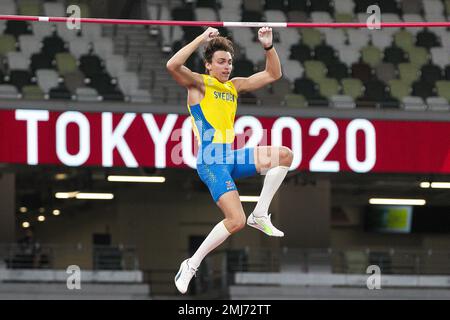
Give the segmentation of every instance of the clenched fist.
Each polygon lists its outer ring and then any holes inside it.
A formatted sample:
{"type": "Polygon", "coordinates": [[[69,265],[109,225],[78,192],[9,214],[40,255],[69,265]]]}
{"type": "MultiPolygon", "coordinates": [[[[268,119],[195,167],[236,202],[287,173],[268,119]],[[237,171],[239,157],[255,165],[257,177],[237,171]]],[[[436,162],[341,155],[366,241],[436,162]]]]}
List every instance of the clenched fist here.
{"type": "Polygon", "coordinates": [[[273,41],[273,39],[272,28],[268,27],[263,27],[258,30],[258,39],[264,48],[267,48],[271,46],[273,41]]]}
{"type": "Polygon", "coordinates": [[[201,42],[206,43],[210,41],[214,38],[220,35],[218,29],[212,27],[208,27],[206,31],[201,35],[203,40],[203,41],[201,42]]]}

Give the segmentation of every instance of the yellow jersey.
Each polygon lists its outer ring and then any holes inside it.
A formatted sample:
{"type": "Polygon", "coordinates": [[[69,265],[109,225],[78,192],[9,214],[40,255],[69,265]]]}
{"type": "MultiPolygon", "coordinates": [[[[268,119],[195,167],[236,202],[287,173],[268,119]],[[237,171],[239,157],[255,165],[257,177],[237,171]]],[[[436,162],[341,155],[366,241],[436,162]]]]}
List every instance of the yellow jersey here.
{"type": "Polygon", "coordinates": [[[213,143],[219,143],[228,144],[233,143],[235,137],[234,128],[234,123],[237,107],[237,92],[231,80],[222,83],[212,76],[203,74],[202,76],[205,87],[205,93],[203,98],[200,103],[192,106],[188,104],[188,108],[191,115],[193,130],[200,144],[206,140],[213,143]]]}

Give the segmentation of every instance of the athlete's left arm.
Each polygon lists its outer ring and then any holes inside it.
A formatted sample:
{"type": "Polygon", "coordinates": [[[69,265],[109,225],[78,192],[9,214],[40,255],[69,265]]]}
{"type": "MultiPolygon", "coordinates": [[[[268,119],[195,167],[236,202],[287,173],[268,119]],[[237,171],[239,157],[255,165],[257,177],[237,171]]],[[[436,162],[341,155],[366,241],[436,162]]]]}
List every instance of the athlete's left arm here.
{"type": "MultiPolygon", "coordinates": [[[[239,92],[247,92],[256,90],[261,88],[281,78],[282,74],[280,61],[276,51],[273,46],[270,50],[266,50],[266,66],[265,70],[254,74],[251,76],[246,78],[244,77],[238,77],[231,79],[238,93],[239,92]]],[[[260,42],[264,48],[268,48],[272,46],[273,42],[272,29],[267,27],[259,28],[258,34],[258,38],[260,42]]]]}

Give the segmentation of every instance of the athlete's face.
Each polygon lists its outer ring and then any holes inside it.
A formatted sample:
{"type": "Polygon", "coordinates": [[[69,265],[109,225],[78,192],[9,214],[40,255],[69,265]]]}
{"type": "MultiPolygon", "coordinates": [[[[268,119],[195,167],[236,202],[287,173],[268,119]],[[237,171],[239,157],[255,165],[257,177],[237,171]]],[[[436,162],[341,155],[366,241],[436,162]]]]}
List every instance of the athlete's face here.
{"type": "Polygon", "coordinates": [[[232,70],[232,57],[230,53],[225,51],[217,51],[213,54],[211,63],[206,62],[205,66],[209,70],[209,74],[217,79],[221,82],[225,82],[228,81],[232,70]]]}

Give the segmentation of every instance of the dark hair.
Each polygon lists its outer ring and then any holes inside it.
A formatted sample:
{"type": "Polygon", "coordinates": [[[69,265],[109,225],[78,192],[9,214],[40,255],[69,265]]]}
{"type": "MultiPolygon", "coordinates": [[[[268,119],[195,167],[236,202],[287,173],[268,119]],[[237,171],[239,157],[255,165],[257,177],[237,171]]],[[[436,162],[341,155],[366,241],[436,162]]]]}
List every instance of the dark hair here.
{"type": "Polygon", "coordinates": [[[233,43],[227,38],[220,36],[218,36],[209,41],[205,48],[204,49],[203,58],[205,63],[206,62],[211,63],[212,61],[213,54],[217,51],[225,51],[230,53],[233,58],[234,54],[233,43]]]}

